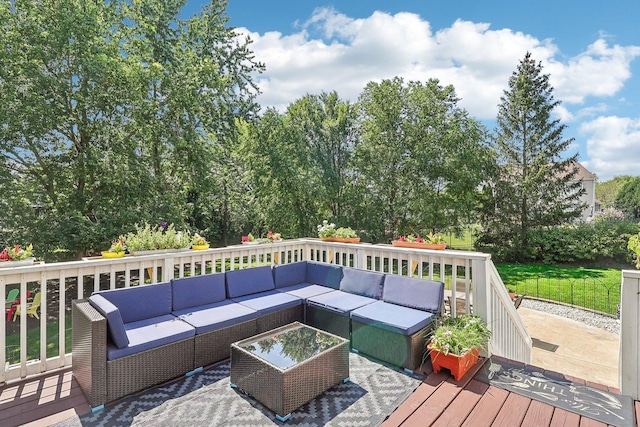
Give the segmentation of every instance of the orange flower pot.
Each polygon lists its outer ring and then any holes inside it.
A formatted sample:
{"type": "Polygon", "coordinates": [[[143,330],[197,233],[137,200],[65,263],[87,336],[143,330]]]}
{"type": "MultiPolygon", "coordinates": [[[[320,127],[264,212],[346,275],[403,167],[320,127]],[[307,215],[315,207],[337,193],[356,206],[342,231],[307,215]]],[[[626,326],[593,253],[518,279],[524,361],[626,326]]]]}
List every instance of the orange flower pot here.
{"type": "Polygon", "coordinates": [[[397,247],[414,248],[427,249],[442,250],[446,249],[447,243],[438,244],[419,242],[411,242],[405,241],[395,240],[392,241],[392,245],[397,247]]]}
{"type": "Polygon", "coordinates": [[[361,237],[349,238],[327,237],[329,238],[321,238],[322,241],[332,242],[353,243],[359,243],[361,239],[359,238],[361,237]]]}
{"type": "Polygon", "coordinates": [[[479,357],[479,349],[475,348],[460,356],[456,355],[450,353],[446,355],[438,350],[433,349],[430,343],[427,346],[430,352],[434,373],[438,373],[443,368],[447,368],[458,382],[476,363],[479,357]]]}

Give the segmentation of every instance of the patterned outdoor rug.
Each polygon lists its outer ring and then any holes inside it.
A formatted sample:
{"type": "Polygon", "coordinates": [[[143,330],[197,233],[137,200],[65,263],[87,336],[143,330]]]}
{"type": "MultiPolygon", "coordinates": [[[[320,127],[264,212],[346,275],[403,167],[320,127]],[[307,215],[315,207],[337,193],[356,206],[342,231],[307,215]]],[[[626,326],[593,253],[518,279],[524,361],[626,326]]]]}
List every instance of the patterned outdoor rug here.
{"type": "Polygon", "coordinates": [[[493,361],[486,363],[476,376],[477,380],[524,396],[534,400],[540,401],[610,425],[619,427],[636,426],[634,405],[631,397],[613,393],[570,381],[566,379],[553,376],[549,376],[531,369],[500,360],[499,362],[493,361]]]}
{"type": "MultiPolygon", "coordinates": [[[[174,426],[178,425],[199,426],[271,426],[284,424],[275,419],[275,414],[255,400],[230,387],[229,381],[230,365],[228,361],[206,370],[199,374],[172,382],[108,405],[101,411],[81,417],[79,421],[83,426],[174,426]]],[[[415,390],[423,379],[419,376],[414,376],[395,370],[350,352],[350,382],[336,386],[295,411],[285,425],[324,426],[377,426],[415,390]]],[[[58,423],[57,427],[78,425],[78,418],[58,423]]]]}

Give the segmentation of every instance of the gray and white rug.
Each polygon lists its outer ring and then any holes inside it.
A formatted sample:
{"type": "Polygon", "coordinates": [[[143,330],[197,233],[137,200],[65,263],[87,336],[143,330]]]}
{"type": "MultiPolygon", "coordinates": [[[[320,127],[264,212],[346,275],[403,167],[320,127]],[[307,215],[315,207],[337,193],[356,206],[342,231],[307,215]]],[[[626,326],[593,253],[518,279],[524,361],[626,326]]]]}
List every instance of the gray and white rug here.
{"type": "MultiPolygon", "coordinates": [[[[151,389],[145,392],[108,405],[101,411],[57,424],[58,427],[82,424],[84,426],[174,426],[178,425],[201,426],[271,426],[284,424],[275,419],[275,414],[255,400],[230,387],[229,380],[230,365],[228,361],[206,370],[202,373],[151,389]]],[[[422,381],[422,377],[395,370],[356,354],[350,353],[350,382],[336,386],[295,411],[285,425],[296,426],[377,426],[411,394],[422,381]]]]}

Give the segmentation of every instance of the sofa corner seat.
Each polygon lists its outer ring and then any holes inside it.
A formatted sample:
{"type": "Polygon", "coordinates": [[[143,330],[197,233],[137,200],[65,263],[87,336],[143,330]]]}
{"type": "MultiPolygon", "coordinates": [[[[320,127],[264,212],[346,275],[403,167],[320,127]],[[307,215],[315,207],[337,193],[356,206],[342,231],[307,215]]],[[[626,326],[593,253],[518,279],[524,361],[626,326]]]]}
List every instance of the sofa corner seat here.
{"type": "Polygon", "coordinates": [[[351,334],[351,326],[350,313],[356,309],[378,301],[382,295],[384,274],[347,267],[344,267],[339,290],[318,295],[308,298],[306,312],[307,323],[317,328],[322,329],[339,336],[349,339],[351,334]]]}
{"type": "Polygon", "coordinates": [[[91,407],[96,407],[176,377],[193,369],[195,328],[181,321],[171,314],[171,283],[164,283],[155,285],[96,292],[87,300],[77,300],[73,306],[73,322],[72,339],[78,350],[73,358],[72,366],[73,372],[91,407]]]}
{"type": "Polygon", "coordinates": [[[383,300],[357,309],[351,313],[352,335],[352,349],[385,362],[413,371],[422,365],[428,338],[441,311],[444,295],[444,283],[395,275],[386,275],[384,285],[383,300]]]}

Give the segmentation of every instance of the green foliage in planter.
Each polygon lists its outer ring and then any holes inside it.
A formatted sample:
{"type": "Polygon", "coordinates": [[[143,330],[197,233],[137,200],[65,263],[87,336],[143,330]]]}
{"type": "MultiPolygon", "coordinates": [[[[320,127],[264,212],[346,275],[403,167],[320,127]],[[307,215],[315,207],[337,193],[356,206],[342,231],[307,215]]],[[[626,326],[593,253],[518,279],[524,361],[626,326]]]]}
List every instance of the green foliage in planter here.
{"type": "Polygon", "coordinates": [[[176,231],[173,224],[162,227],[151,227],[148,223],[143,227],[136,225],[136,231],[128,234],[126,238],[126,243],[129,250],[134,252],[136,251],[170,249],[177,249],[188,248],[191,243],[191,237],[188,232],[176,231]]]}
{"type": "Polygon", "coordinates": [[[433,349],[440,351],[446,355],[450,353],[457,355],[461,355],[474,348],[486,348],[488,341],[491,337],[491,333],[483,319],[477,316],[463,315],[454,318],[441,318],[437,327],[433,333],[430,341],[433,349]]]}
{"type": "Polygon", "coordinates": [[[353,238],[357,237],[357,235],[354,230],[348,227],[339,227],[335,232],[335,237],[340,238],[353,238]]]}

